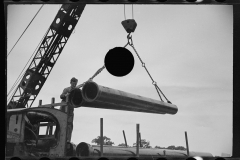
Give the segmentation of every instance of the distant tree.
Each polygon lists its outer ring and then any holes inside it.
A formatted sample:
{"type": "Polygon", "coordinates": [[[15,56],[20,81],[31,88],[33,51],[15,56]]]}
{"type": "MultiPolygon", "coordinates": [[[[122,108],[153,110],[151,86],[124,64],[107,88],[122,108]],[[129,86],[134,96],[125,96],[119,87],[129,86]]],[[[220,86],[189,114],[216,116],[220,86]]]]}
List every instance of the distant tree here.
{"type": "MultiPolygon", "coordinates": [[[[153,148],[150,146],[150,142],[145,140],[146,139],[141,139],[141,147],[140,144],[139,145],[140,147],[147,148],[153,148]]],[[[136,143],[133,143],[133,147],[136,147],[136,143]]]]}
{"type": "Polygon", "coordinates": [[[173,145],[169,146],[167,148],[158,146],[155,146],[155,148],[163,149],[167,149],[178,150],[185,150],[187,149],[182,146],[178,146],[176,147],[173,145]]]}
{"type": "Polygon", "coordinates": [[[156,146],[153,148],[165,149],[165,147],[156,146]]]}
{"type": "MultiPolygon", "coordinates": [[[[115,143],[111,141],[111,139],[105,136],[103,136],[103,145],[111,145],[112,147],[112,143],[113,144],[115,143]]],[[[99,136],[91,141],[93,142],[91,143],[97,143],[95,144],[100,145],[100,136],[99,136]]]]}
{"type": "Polygon", "coordinates": [[[169,149],[175,150],[175,146],[173,145],[169,146],[166,148],[169,149]]]}
{"type": "MultiPolygon", "coordinates": [[[[124,146],[125,148],[126,144],[125,146],[125,143],[122,143],[117,146],[124,146]]],[[[128,145],[127,145],[128,148],[130,146],[128,145]]]]}
{"type": "Polygon", "coordinates": [[[175,150],[185,150],[187,149],[182,146],[177,146],[179,147],[175,147],[175,150]]]}

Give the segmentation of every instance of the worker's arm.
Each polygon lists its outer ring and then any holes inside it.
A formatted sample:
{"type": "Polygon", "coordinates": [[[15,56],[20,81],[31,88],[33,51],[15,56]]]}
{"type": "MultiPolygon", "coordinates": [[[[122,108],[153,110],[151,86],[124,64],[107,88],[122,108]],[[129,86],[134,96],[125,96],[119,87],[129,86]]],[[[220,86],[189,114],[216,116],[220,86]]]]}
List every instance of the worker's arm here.
{"type": "Polygon", "coordinates": [[[76,88],[80,88],[84,86],[82,85],[86,84],[84,83],[81,84],[76,86],[76,88]]]}
{"type": "Polygon", "coordinates": [[[63,92],[60,96],[61,99],[65,99],[68,94],[69,94],[67,89],[66,87],[63,91],[63,92]]]}

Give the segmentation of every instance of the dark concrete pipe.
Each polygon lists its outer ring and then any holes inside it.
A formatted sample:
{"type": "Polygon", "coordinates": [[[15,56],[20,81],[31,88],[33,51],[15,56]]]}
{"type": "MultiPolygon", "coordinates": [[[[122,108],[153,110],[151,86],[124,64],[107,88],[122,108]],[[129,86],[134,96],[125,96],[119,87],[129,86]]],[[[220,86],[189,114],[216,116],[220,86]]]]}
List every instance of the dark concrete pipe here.
{"type": "Polygon", "coordinates": [[[157,113],[155,111],[139,109],[132,108],[126,107],[124,106],[120,108],[116,108],[114,105],[98,102],[88,102],[83,99],[82,95],[82,91],[79,89],[75,89],[70,93],[69,97],[69,101],[72,106],[74,106],[74,108],[83,107],[97,108],[102,109],[108,109],[117,110],[126,111],[141,112],[145,113],[162,114],[166,114],[161,112],[157,113]]]}
{"type": "Polygon", "coordinates": [[[79,107],[81,106],[86,107],[97,108],[108,109],[121,110],[128,111],[143,112],[147,113],[164,114],[176,114],[178,110],[177,106],[172,104],[156,100],[125,92],[98,85],[97,83],[90,81],[83,86],[82,91],[78,89],[71,93],[69,98],[71,102],[75,107],[79,107]]]}

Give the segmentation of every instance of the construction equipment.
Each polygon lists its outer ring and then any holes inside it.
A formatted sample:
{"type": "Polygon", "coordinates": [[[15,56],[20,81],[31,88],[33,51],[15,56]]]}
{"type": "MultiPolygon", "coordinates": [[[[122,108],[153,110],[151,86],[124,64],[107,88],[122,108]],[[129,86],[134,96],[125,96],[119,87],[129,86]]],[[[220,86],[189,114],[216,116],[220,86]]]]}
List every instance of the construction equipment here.
{"type": "MultiPolygon", "coordinates": [[[[73,153],[69,153],[74,150],[72,148],[75,146],[70,143],[66,146],[67,140],[66,142],[67,124],[67,114],[58,110],[47,107],[36,107],[32,108],[10,109],[7,112],[7,137],[6,156],[52,156],[56,157],[61,156],[65,156],[67,155],[72,156],[73,153]],[[66,149],[67,146],[71,148],[66,149]]],[[[61,105],[66,105],[65,103],[61,105]]]]}
{"type": "Polygon", "coordinates": [[[8,104],[7,108],[29,108],[33,103],[48,77],[55,64],[72,33],[86,5],[87,4],[65,4],[62,5],[43,39],[33,59],[20,82],[17,87],[9,103],[8,104]]]}
{"type": "MultiPolygon", "coordinates": [[[[66,44],[82,13],[86,4],[63,4],[46,34],[36,54],[18,86],[7,107],[7,134],[6,157],[19,157],[23,156],[32,157],[42,157],[44,156],[51,157],[80,156],[78,157],[101,156],[100,146],[92,146],[84,142],[80,142],[77,146],[73,143],[66,141],[67,133],[68,114],[55,108],[59,106],[68,106],[77,108],[82,106],[98,108],[113,109],[140,112],[162,114],[177,114],[177,107],[170,103],[166,103],[117,90],[101,86],[91,81],[85,83],[82,90],[78,89],[71,91],[67,102],[59,103],[54,103],[31,108],[31,106],[47,79],[52,69],[66,44]]],[[[180,156],[185,157],[188,155],[183,151],[178,151],[155,149],[146,149],[140,148],[138,153],[142,156],[180,156]]],[[[136,156],[134,147],[127,148],[104,146],[103,149],[104,156],[136,156]]],[[[208,153],[198,153],[190,152],[189,156],[213,156],[208,153]]],[[[136,25],[130,26],[131,30],[127,30],[127,32],[135,31],[136,25]]],[[[103,66],[90,80],[104,68],[103,66]]]]}
{"type": "MultiPolygon", "coordinates": [[[[45,156],[50,157],[64,157],[68,156],[73,157],[73,156],[82,157],[99,157],[101,154],[100,150],[100,146],[91,145],[85,142],[81,142],[76,145],[73,143],[67,142],[67,121],[68,117],[67,113],[60,111],[56,106],[71,105],[68,101],[67,103],[63,103],[56,103],[37,106],[39,107],[25,108],[11,109],[7,110],[7,137],[6,156],[9,157],[13,156],[22,157],[41,157],[45,156]]],[[[187,151],[182,151],[165,149],[147,148],[139,148],[139,156],[150,156],[161,157],[163,156],[188,157],[187,151]]],[[[136,156],[136,147],[123,147],[107,146],[103,146],[103,150],[104,156],[127,156],[129,157],[136,156]]],[[[213,157],[210,153],[193,152],[189,152],[189,156],[213,157]]]]}
{"type": "MultiPolygon", "coordinates": [[[[130,94],[122,94],[122,92],[107,88],[108,92],[102,87],[91,81],[86,83],[83,88],[83,96],[82,94],[82,90],[78,89],[72,90],[68,98],[67,102],[42,105],[41,104],[37,107],[30,108],[10,109],[7,112],[7,141],[6,156],[29,156],[40,157],[44,156],[51,157],[63,157],[67,156],[74,157],[72,156],[83,157],[98,157],[102,155],[111,157],[112,156],[126,156],[130,157],[139,155],[145,157],[152,156],[159,157],[163,156],[178,157],[199,156],[204,157],[213,157],[210,153],[195,152],[179,151],[177,150],[149,148],[139,148],[138,153],[136,153],[136,147],[126,147],[104,146],[102,153],[100,146],[92,145],[85,142],[81,142],[76,145],[73,143],[67,142],[67,127],[68,117],[67,113],[60,111],[56,106],[62,106],[81,107],[82,103],[85,106],[99,108],[95,106],[102,106],[103,98],[106,98],[105,102],[118,102],[123,101],[117,109],[121,110],[143,112],[148,112],[147,109],[144,110],[141,105],[134,105],[137,107],[131,110],[130,105],[124,108],[124,104],[128,104],[127,96],[131,95],[133,103],[137,104],[137,103],[142,97],[134,99],[137,95],[130,94]],[[94,99],[98,99],[98,95],[101,102],[94,102],[94,99]],[[122,96],[114,95],[114,93],[121,93],[122,96]],[[103,95],[109,94],[109,96],[105,96],[103,95]],[[110,99],[106,97],[111,97],[110,99]]],[[[114,103],[110,103],[106,105],[108,109],[113,109],[118,106],[114,103]]],[[[149,103],[149,99],[145,102],[143,98],[142,103],[149,103]]],[[[176,110],[173,105],[171,109],[176,110]]],[[[156,110],[151,112],[156,113],[156,110]]],[[[161,112],[156,114],[162,114],[161,112]]]]}

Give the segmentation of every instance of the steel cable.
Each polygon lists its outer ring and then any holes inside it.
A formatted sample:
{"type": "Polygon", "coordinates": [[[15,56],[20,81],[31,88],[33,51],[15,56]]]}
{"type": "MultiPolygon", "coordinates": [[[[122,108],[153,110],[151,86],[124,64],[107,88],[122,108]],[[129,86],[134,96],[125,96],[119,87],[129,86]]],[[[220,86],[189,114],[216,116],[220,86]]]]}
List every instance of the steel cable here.
{"type": "Polygon", "coordinates": [[[137,55],[142,64],[142,67],[146,68],[145,69],[152,81],[152,83],[155,87],[159,96],[161,100],[162,101],[163,101],[159,92],[160,90],[161,93],[167,101],[169,103],[171,103],[163,93],[159,87],[158,88],[157,84],[153,79],[151,75],[147,69],[145,64],[140,57],[133,44],[132,37],[131,35],[130,37],[130,32],[127,37],[128,38],[128,42],[126,46],[125,47],[129,44],[133,49],[137,55]],[[129,40],[131,40],[131,43],[129,43],[129,40]]]}
{"type": "Polygon", "coordinates": [[[31,56],[28,61],[25,65],[23,69],[19,75],[16,81],[15,82],[7,95],[8,96],[16,85],[17,83],[18,85],[19,81],[23,76],[24,74],[21,73],[25,70],[25,69],[29,62],[33,56],[34,54],[35,56],[35,53],[38,48],[42,42],[44,38],[44,36],[45,38],[49,30],[50,29],[48,29],[43,37],[36,48],[31,56]],[[20,77],[21,75],[21,78],[20,77]]]}
{"type": "Polygon", "coordinates": [[[37,15],[42,8],[44,4],[43,4],[37,12],[33,18],[23,32],[19,38],[10,51],[7,56],[8,57],[11,52],[21,38],[30,25],[37,15]]]}

